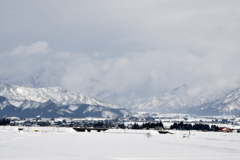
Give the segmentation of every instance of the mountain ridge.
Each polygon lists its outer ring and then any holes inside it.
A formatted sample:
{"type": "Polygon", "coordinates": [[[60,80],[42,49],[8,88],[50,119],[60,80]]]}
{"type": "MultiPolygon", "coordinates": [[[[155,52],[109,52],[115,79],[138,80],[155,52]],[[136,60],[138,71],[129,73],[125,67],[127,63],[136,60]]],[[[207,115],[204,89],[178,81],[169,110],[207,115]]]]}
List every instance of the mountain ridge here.
{"type": "MultiPolygon", "coordinates": [[[[90,97],[87,95],[82,93],[70,92],[60,87],[33,88],[27,87],[23,87],[4,83],[0,83],[0,94],[2,101],[0,107],[0,114],[4,114],[5,108],[6,107],[12,108],[12,112],[17,113],[14,111],[23,112],[29,112],[30,109],[33,116],[35,113],[33,115],[34,110],[39,112],[46,116],[46,115],[50,116],[50,110],[54,110],[58,114],[51,114],[57,116],[79,116],[81,117],[86,116],[90,116],[92,115],[100,117],[118,117],[116,116],[122,117],[129,116],[132,114],[124,108],[117,105],[105,103],[90,97]],[[47,106],[49,112],[44,111],[47,106]],[[39,110],[42,109],[42,111],[39,110]]],[[[26,115],[28,114],[18,113],[21,115],[26,115]]],[[[10,114],[10,112],[7,113],[10,114]]]]}
{"type": "Polygon", "coordinates": [[[206,92],[198,95],[194,97],[188,94],[189,90],[187,85],[183,85],[170,91],[167,91],[159,95],[143,99],[138,99],[128,103],[128,107],[134,110],[143,111],[155,111],[163,113],[183,113],[203,115],[209,115],[232,114],[240,114],[240,88],[230,91],[226,93],[212,92],[206,92]]]}

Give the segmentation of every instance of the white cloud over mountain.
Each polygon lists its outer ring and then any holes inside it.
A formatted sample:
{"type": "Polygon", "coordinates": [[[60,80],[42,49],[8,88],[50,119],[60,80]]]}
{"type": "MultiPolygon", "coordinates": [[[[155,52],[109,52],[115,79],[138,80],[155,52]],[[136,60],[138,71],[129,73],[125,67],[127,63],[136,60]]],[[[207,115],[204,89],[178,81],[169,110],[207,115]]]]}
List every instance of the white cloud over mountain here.
{"type": "Polygon", "coordinates": [[[40,76],[39,80],[51,82],[51,85],[58,84],[70,90],[84,92],[108,102],[116,102],[120,103],[132,98],[146,97],[158,94],[163,90],[172,89],[186,83],[193,88],[189,91],[194,95],[207,90],[229,90],[240,86],[239,46],[240,42],[240,4],[239,0],[223,1],[215,0],[211,1],[199,0],[193,1],[189,0],[179,1],[156,0],[144,1],[140,0],[126,1],[69,1],[52,1],[17,1],[1,2],[0,9],[0,18],[1,22],[0,31],[0,61],[0,75],[2,79],[6,77],[14,81],[23,81],[31,75],[40,76]]]}

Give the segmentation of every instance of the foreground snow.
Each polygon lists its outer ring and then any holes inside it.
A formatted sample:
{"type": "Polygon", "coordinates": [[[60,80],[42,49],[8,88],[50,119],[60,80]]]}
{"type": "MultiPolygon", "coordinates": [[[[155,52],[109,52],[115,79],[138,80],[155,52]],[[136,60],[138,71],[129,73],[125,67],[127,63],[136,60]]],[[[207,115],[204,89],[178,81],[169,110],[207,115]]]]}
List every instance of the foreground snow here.
{"type": "Polygon", "coordinates": [[[232,159],[237,160],[240,156],[240,139],[239,134],[235,133],[194,132],[192,131],[189,138],[183,138],[184,134],[188,135],[188,132],[184,132],[174,131],[174,134],[162,135],[159,134],[155,131],[151,131],[152,138],[147,138],[146,134],[150,131],[120,130],[109,130],[104,133],[102,132],[76,132],[70,128],[53,128],[49,127],[37,128],[25,128],[20,134],[17,127],[4,127],[0,126],[0,152],[1,160],[81,160],[163,160],[167,159],[176,160],[182,160],[186,159],[191,160],[219,160],[232,159]],[[38,130],[42,132],[30,132],[34,130],[38,130]]]}

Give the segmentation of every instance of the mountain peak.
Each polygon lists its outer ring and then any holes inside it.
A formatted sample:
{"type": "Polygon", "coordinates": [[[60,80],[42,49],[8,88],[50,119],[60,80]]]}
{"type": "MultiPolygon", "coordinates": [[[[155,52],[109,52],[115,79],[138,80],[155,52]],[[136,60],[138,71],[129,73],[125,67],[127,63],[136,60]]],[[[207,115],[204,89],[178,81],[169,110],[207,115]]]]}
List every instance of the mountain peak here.
{"type": "Polygon", "coordinates": [[[187,92],[188,86],[185,84],[181,86],[176,88],[171,91],[172,95],[173,93],[182,94],[187,94],[187,92]]]}
{"type": "Polygon", "coordinates": [[[95,116],[99,117],[112,116],[119,116],[119,117],[132,115],[126,109],[119,106],[102,102],[81,93],[71,92],[59,87],[35,88],[24,87],[2,83],[0,85],[0,97],[2,96],[0,104],[0,114],[15,116],[19,115],[22,116],[36,116],[39,112],[44,116],[68,116],[72,117],[87,116],[95,116]],[[35,112],[31,111],[35,109],[35,112]]]}
{"type": "Polygon", "coordinates": [[[203,115],[218,115],[227,114],[236,115],[240,115],[240,87],[234,90],[227,93],[219,92],[207,91],[209,92],[200,93],[195,96],[188,95],[189,89],[186,84],[181,86],[171,91],[168,91],[158,96],[152,97],[145,99],[140,100],[142,101],[133,101],[130,107],[143,111],[159,111],[163,113],[183,113],[203,115]]]}
{"type": "Polygon", "coordinates": [[[25,100],[25,99],[42,103],[44,103],[50,100],[55,103],[60,105],[79,104],[99,105],[108,107],[113,108],[119,108],[119,106],[106,103],[97,100],[86,95],[82,93],[71,92],[64,89],[60,87],[56,87],[36,88],[25,87],[13,85],[2,83],[0,85],[0,96],[3,96],[9,99],[20,100],[25,100]]]}

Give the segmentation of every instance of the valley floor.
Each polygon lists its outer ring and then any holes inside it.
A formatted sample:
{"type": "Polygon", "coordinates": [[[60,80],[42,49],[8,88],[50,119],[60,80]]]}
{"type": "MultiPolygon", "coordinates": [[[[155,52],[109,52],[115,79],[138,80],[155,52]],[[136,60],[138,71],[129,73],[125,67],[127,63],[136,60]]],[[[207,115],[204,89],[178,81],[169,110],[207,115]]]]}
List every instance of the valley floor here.
{"type": "Polygon", "coordinates": [[[24,128],[24,130],[19,133],[17,127],[7,127],[0,126],[0,160],[223,160],[228,159],[237,160],[240,156],[240,134],[236,133],[204,132],[191,131],[190,138],[183,138],[183,135],[189,133],[182,131],[171,131],[175,134],[160,134],[155,131],[151,131],[152,138],[148,138],[145,133],[150,131],[118,130],[114,129],[103,132],[76,132],[70,128],[50,128],[45,127],[41,128],[24,128]],[[30,132],[37,129],[42,132],[30,132]]]}

